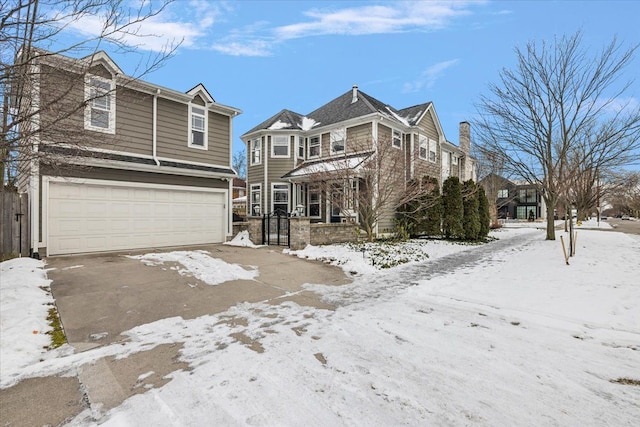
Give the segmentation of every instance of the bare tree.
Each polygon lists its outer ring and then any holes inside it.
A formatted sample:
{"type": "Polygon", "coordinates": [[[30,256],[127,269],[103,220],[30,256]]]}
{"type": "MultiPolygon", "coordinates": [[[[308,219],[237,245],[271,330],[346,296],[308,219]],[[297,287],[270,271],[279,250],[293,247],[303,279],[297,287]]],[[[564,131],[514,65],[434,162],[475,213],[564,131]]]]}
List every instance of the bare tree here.
{"type": "Polygon", "coordinates": [[[84,81],[87,72],[94,66],[93,59],[96,53],[107,46],[111,52],[140,55],[140,60],[134,73],[129,77],[120,76],[113,90],[122,90],[161,65],[175,50],[181,41],[171,42],[153,53],[142,54],[137,45],[155,35],[143,32],[143,23],[161,13],[172,0],[163,0],[156,2],[123,2],[119,0],[0,0],[0,88],[2,124],[0,139],[0,191],[4,190],[5,178],[12,182],[20,163],[39,158],[55,164],[57,157],[56,145],[79,150],[91,144],[84,133],[79,131],[74,118],[93,100],[109,94],[100,92],[93,97],[76,96],[83,93],[84,81]],[[82,24],[87,19],[91,19],[95,35],[74,43],[65,44],[68,29],[82,24]],[[55,90],[38,97],[37,85],[54,77],[56,82],[55,90]],[[34,145],[33,141],[46,141],[49,150],[40,150],[34,145]],[[79,56],[82,60],[71,60],[79,56]]]}
{"type": "Polygon", "coordinates": [[[393,146],[390,138],[381,137],[377,140],[370,138],[347,139],[344,143],[348,149],[342,148],[340,152],[317,164],[309,177],[311,182],[318,183],[319,190],[326,196],[332,210],[337,211],[345,218],[357,218],[360,226],[365,232],[370,242],[376,237],[379,223],[383,221],[388,223],[392,221],[396,208],[402,204],[401,195],[405,188],[405,167],[406,157],[403,151],[393,146]]]}
{"type": "Polygon", "coordinates": [[[506,180],[510,177],[505,165],[506,161],[501,154],[487,149],[485,147],[474,145],[475,149],[474,157],[477,159],[477,170],[478,180],[482,185],[485,191],[485,194],[489,203],[489,213],[492,226],[496,227],[498,224],[498,210],[506,205],[515,199],[516,194],[507,195],[505,198],[501,191],[505,189],[506,180]]]}
{"type": "Polygon", "coordinates": [[[611,178],[602,186],[606,190],[604,197],[612,209],[611,213],[616,214],[620,214],[625,213],[636,217],[640,217],[640,171],[625,171],[616,174],[611,178]]]}
{"type": "Polygon", "coordinates": [[[235,170],[240,178],[245,179],[246,177],[246,149],[241,150],[233,154],[232,165],[233,169],[235,170]]]}
{"type": "Polygon", "coordinates": [[[602,166],[613,167],[629,163],[639,154],[636,150],[640,133],[640,108],[619,104],[623,94],[630,88],[631,82],[619,83],[622,73],[631,62],[638,45],[625,50],[615,39],[598,54],[591,58],[581,45],[582,38],[579,32],[569,37],[565,36],[550,43],[530,42],[524,50],[516,48],[517,64],[515,70],[503,69],[500,74],[500,82],[489,86],[490,95],[481,97],[478,107],[480,116],[476,126],[479,142],[487,150],[499,153],[505,160],[505,166],[509,171],[541,189],[547,208],[547,240],[555,240],[554,217],[556,205],[563,194],[568,194],[568,177],[573,173],[569,158],[570,150],[579,149],[586,159],[599,158],[602,166]],[[597,138],[586,137],[592,129],[597,138]]]}

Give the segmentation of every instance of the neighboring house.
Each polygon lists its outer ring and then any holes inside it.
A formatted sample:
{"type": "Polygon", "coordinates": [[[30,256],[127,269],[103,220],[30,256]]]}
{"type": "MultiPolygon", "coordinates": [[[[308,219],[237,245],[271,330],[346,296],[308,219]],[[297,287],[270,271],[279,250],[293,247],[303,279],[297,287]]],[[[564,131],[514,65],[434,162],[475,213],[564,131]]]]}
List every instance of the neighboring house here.
{"type": "Polygon", "coordinates": [[[246,215],[246,204],[247,200],[246,193],[246,181],[241,178],[234,178],[233,183],[233,194],[232,198],[233,206],[234,220],[240,219],[246,215]]]}
{"type": "Polygon", "coordinates": [[[539,190],[536,186],[520,181],[512,181],[496,174],[489,174],[478,182],[484,187],[487,194],[495,193],[497,214],[498,219],[528,219],[532,212],[535,219],[546,218],[546,206],[539,190]]]}
{"type": "Polygon", "coordinates": [[[40,56],[31,63],[35,78],[26,81],[35,102],[22,102],[21,108],[25,114],[39,104],[41,109],[34,117],[31,128],[21,127],[21,157],[37,151],[42,158],[31,158],[20,166],[19,192],[28,192],[30,209],[31,250],[34,256],[94,252],[223,242],[232,232],[232,183],[236,175],[232,167],[232,120],[242,111],[216,102],[201,83],[185,93],[127,77],[108,55],[102,51],[81,59],[51,54],[40,56]],[[31,132],[38,125],[42,131],[31,132]]]}
{"type": "MultiPolygon", "coordinates": [[[[248,216],[259,216],[266,213],[279,212],[311,217],[312,222],[344,222],[348,220],[358,220],[358,206],[352,206],[352,212],[336,208],[335,194],[318,184],[318,170],[328,170],[342,167],[354,169],[354,179],[336,185],[341,190],[337,197],[349,197],[349,191],[359,192],[358,170],[371,155],[375,156],[389,147],[402,155],[401,170],[403,181],[401,188],[395,188],[398,198],[410,180],[419,179],[426,175],[438,178],[440,182],[453,174],[463,181],[475,177],[475,162],[470,156],[470,136],[469,123],[460,123],[460,147],[447,141],[432,102],[398,110],[370,96],[353,86],[351,90],[308,114],[304,115],[285,109],[252,129],[241,136],[247,147],[247,186],[249,199],[248,216]]],[[[390,207],[377,226],[378,231],[393,229],[394,208],[390,207]]],[[[349,203],[340,203],[343,207],[349,203]]]]}

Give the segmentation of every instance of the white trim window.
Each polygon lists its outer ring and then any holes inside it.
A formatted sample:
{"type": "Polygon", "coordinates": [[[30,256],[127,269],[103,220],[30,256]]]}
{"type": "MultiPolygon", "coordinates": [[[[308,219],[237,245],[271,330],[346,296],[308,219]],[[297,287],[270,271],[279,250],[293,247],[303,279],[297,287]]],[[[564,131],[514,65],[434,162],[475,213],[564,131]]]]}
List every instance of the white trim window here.
{"type": "Polygon", "coordinates": [[[429,139],[429,161],[432,162],[436,162],[437,160],[437,142],[434,140],[429,139]]]}
{"type": "Polygon", "coordinates": [[[457,165],[458,163],[458,156],[454,154],[453,156],[452,154],[452,163],[453,165],[457,165]]]}
{"type": "Polygon", "coordinates": [[[273,135],[271,138],[271,158],[289,158],[290,156],[289,152],[290,142],[289,144],[290,139],[288,135],[273,135]]]}
{"type": "Polygon", "coordinates": [[[509,190],[507,189],[500,189],[498,192],[497,198],[508,198],[509,196],[509,190]]]}
{"type": "Polygon", "coordinates": [[[320,210],[321,202],[321,194],[319,186],[309,187],[308,196],[308,207],[309,217],[314,218],[321,218],[321,208],[320,210]]]}
{"type": "Polygon", "coordinates": [[[251,184],[250,189],[250,205],[249,216],[259,216],[262,214],[261,209],[261,203],[262,199],[261,190],[261,184],[251,184]]]}
{"type": "Polygon", "coordinates": [[[339,129],[335,129],[330,132],[330,148],[331,154],[337,154],[345,152],[346,138],[346,129],[341,128],[339,129]]]}
{"type": "Polygon", "coordinates": [[[300,136],[298,140],[298,158],[304,160],[305,156],[305,144],[304,137],[300,136]]]}
{"type": "Polygon", "coordinates": [[[207,129],[208,124],[206,107],[193,104],[189,104],[189,114],[190,118],[189,125],[189,142],[188,146],[192,148],[207,149],[208,146],[207,129]]]}
{"type": "Polygon", "coordinates": [[[312,158],[319,157],[321,152],[321,144],[320,137],[321,136],[317,135],[309,138],[308,151],[308,158],[312,158]]]}
{"type": "Polygon", "coordinates": [[[393,129],[392,134],[392,145],[393,147],[401,149],[402,147],[402,134],[399,130],[393,129]]]}
{"type": "Polygon", "coordinates": [[[272,212],[275,214],[286,215],[289,211],[289,185],[285,183],[273,183],[272,186],[271,200],[272,202],[272,212]]]}
{"type": "Polygon", "coordinates": [[[419,158],[425,160],[427,160],[428,152],[428,140],[426,136],[420,135],[419,136],[419,158]]]}
{"type": "Polygon", "coordinates": [[[84,114],[84,128],[90,130],[106,133],[115,134],[115,119],[116,97],[113,81],[102,77],[91,75],[85,76],[85,100],[87,101],[84,114]]]}
{"type": "Polygon", "coordinates": [[[256,138],[250,141],[250,164],[253,165],[257,165],[261,164],[261,138],[256,138]]]}

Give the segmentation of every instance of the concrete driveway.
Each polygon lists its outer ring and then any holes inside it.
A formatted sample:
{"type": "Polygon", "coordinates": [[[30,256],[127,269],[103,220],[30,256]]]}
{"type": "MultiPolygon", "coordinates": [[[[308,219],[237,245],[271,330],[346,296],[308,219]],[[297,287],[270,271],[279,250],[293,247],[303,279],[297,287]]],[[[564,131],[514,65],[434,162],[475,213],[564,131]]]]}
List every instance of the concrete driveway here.
{"type": "MultiPolygon", "coordinates": [[[[299,304],[332,309],[314,294],[301,289],[304,283],[316,283],[340,285],[351,281],[341,269],[318,262],[300,259],[282,253],[280,248],[247,248],[222,245],[193,248],[177,248],[173,250],[206,250],[214,257],[230,263],[257,268],[260,274],[253,280],[235,280],[212,286],[191,277],[182,275],[169,264],[150,266],[126,256],[154,252],[170,252],[167,248],[126,253],[52,257],[46,259],[51,288],[69,344],[78,352],[127,339],[122,333],[136,326],[175,316],[187,319],[209,314],[220,313],[241,302],[265,302],[277,304],[283,301],[294,301],[299,304]]],[[[149,388],[162,386],[170,380],[167,375],[179,369],[189,369],[188,365],[178,359],[181,343],[157,346],[122,359],[106,357],[78,367],[75,376],[30,378],[0,392],[2,407],[2,426],[60,425],[88,408],[99,408],[102,412],[115,407],[134,394],[146,392],[149,388]]],[[[249,346],[242,336],[233,337],[249,346]]]]}

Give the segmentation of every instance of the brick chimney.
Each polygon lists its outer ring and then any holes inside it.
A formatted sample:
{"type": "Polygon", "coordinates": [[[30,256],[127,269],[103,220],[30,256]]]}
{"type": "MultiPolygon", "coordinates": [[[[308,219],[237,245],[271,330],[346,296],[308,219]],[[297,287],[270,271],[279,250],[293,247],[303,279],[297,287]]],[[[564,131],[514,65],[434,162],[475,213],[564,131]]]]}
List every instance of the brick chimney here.
{"type": "Polygon", "coordinates": [[[459,146],[460,150],[464,153],[464,157],[461,160],[461,164],[460,166],[462,170],[461,179],[464,181],[470,179],[475,179],[474,175],[473,166],[473,162],[470,155],[471,153],[470,128],[470,124],[464,121],[459,123],[459,146]]]}
{"type": "Polygon", "coordinates": [[[470,135],[470,124],[465,121],[459,123],[459,147],[463,152],[466,156],[470,155],[471,150],[470,144],[471,146],[470,135]]]}
{"type": "Polygon", "coordinates": [[[358,101],[358,86],[354,84],[352,87],[352,100],[351,102],[352,104],[358,101]]]}

